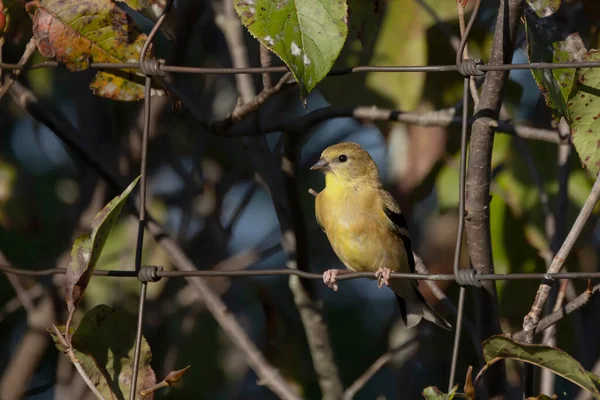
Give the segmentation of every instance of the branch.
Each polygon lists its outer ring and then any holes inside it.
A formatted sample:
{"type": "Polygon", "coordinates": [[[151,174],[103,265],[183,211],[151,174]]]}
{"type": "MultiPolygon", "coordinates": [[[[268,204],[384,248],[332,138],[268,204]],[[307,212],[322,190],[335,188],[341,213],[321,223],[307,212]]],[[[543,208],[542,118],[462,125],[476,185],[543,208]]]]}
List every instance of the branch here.
{"type": "MultiPolygon", "coordinates": [[[[344,400],[351,400],[378,371],[389,362],[390,362],[397,353],[404,350],[415,343],[420,339],[418,336],[414,336],[402,344],[389,350],[378,358],[353,384],[344,392],[343,397],[344,400]]],[[[431,330],[427,329],[420,332],[423,337],[431,336],[431,330]]]]}
{"type": "MultiPolygon", "coordinates": [[[[37,49],[36,39],[32,37],[27,44],[24,52],[18,63],[18,65],[24,66],[35,52],[37,49]]],[[[0,99],[7,93],[10,88],[20,75],[22,70],[20,69],[14,69],[11,73],[9,78],[4,82],[0,88],[0,99]]]]}
{"type": "MultiPolygon", "coordinates": [[[[508,77],[508,71],[489,71],[486,75],[479,104],[475,111],[475,120],[472,129],[466,187],[465,219],[469,254],[472,265],[480,273],[494,273],[489,216],[492,149],[495,129],[486,120],[498,120],[503,98],[503,90],[508,77]]],[[[499,7],[489,64],[510,63],[521,11],[522,0],[502,0],[499,7]]],[[[481,288],[473,288],[479,298],[475,302],[477,323],[481,337],[488,337],[501,332],[495,282],[484,282],[481,288]]],[[[490,398],[500,397],[504,395],[506,376],[504,363],[496,363],[486,376],[486,385],[490,398]]]]}
{"type": "MultiPolygon", "coordinates": [[[[569,158],[571,151],[571,146],[559,146],[558,151],[558,182],[559,186],[558,195],[558,203],[553,217],[552,232],[549,228],[548,218],[546,225],[546,234],[552,252],[552,256],[556,255],[560,245],[564,240],[566,233],[566,221],[568,202],[568,181],[570,169],[569,162],[569,158]]],[[[552,372],[546,369],[542,369],[540,379],[540,393],[545,393],[549,395],[554,393],[556,377],[552,372]]],[[[560,281],[559,293],[555,293],[552,311],[556,312],[561,309],[565,298],[568,287],[573,283],[569,280],[564,279],[560,281]]],[[[542,344],[553,347],[555,347],[557,342],[555,325],[544,331],[542,344]]],[[[561,130],[568,134],[569,127],[563,118],[558,127],[559,131],[561,130]]],[[[547,262],[547,267],[550,267],[551,260],[547,262]]]]}
{"type": "Polygon", "coordinates": [[[51,342],[49,336],[45,330],[55,319],[54,303],[49,296],[45,296],[27,317],[28,328],[20,339],[19,343],[14,346],[14,351],[10,360],[8,363],[0,380],[0,398],[4,400],[17,400],[23,398],[30,382],[41,362],[45,353],[51,342]]]}
{"type": "MultiPolygon", "coordinates": [[[[552,273],[559,272],[591,214],[600,196],[600,174],[596,180],[588,197],[577,218],[566,239],[558,252],[555,256],[547,272],[552,273]]],[[[533,337],[539,323],[540,315],[547,298],[550,291],[550,282],[544,281],[539,287],[533,304],[529,313],[524,317],[523,328],[525,332],[525,343],[533,343],[533,337]]]]}
{"type": "MultiPolygon", "coordinates": [[[[368,121],[385,121],[400,122],[411,125],[428,126],[437,126],[446,127],[452,125],[459,125],[463,122],[460,117],[456,116],[458,109],[452,108],[420,113],[416,112],[405,112],[398,110],[383,109],[373,106],[328,106],[313,111],[301,116],[294,118],[271,119],[261,120],[259,125],[257,113],[252,113],[237,123],[231,124],[226,121],[215,122],[209,126],[209,131],[217,136],[235,137],[259,136],[274,132],[286,132],[298,137],[308,134],[308,130],[329,119],[345,117],[368,121]]],[[[495,121],[481,118],[479,122],[495,128],[502,133],[509,134],[532,140],[538,140],[558,144],[569,144],[571,139],[568,135],[560,136],[557,131],[530,127],[522,125],[513,125],[506,121],[495,121]]],[[[468,124],[473,124],[475,119],[470,119],[468,124]]]]}
{"type": "MultiPolygon", "coordinates": [[[[281,398],[286,399],[298,399],[297,395],[274,368],[269,364],[246,334],[244,330],[219,297],[212,290],[203,278],[196,277],[186,279],[201,293],[208,309],[230,339],[234,345],[238,346],[244,353],[248,362],[264,385],[281,398]]],[[[88,146],[84,140],[85,136],[74,127],[63,114],[57,111],[49,111],[49,106],[42,106],[33,93],[22,86],[19,82],[15,82],[9,92],[16,103],[31,114],[38,121],[44,124],[116,190],[120,192],[124,190],[124,185],[119,182],[118,175],[98,159],[95,151],[88,146]]],[[[197,269],[181,248],[147,211],[147,229],[153,236],[157,244],[163,248],[176,268],[182,271],[196,271],[197,269]]],[[[129,202],[134,213],[138,212],[133,202],[129,202]]]]}
{"type": "MultiPolygon", "coordinates": [[[[600,283],[589,290],[587,290],[570,302],[565,305],[560,309],[540,320],[535,329],[535,334],[537,334],[544,331],[550,327],[556,324],[565,317],[586,305],[591,299],[600,289],[600,283]]],[[[517,341],[523,342],[529,332],[523,330],[511,335],[511,338],[517,341]]]]}

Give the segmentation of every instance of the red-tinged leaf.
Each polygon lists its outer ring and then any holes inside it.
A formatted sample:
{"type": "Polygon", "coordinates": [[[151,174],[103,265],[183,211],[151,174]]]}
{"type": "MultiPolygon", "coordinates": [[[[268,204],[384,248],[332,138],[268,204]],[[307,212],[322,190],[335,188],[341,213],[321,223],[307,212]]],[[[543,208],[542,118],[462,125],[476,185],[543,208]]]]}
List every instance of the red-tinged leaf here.
{"type": "MultiPolygon", "coordinates": [[[[137,62],[146,37],[133,24],[125,12],[119,8],[110,0],[38,0],[27,3],[27,11],[33,14],[33,33],[40,53],[47,57],[52,57],[65,64],[69,70],[78,71],[88,69],[91,62],[115,63],[128,62],[137,62]]],[[[91,86],[95,94],[117,100],[129,101],[142,99],[144,95],[144,86],[141,80],[142,76],[137,71],[103,71],[98,73],[91,86]]]]}
{"type": "Polygon", "coordinates": [[[75,241],[71,253],[71,259],[67,270],[66,281],[65,298],[69,312],[73,311],[81,299],[88,284],[107,239],[124,205],[127,198],[135,186],[140,177],[138,177],[127,187],[121,195],[116,197],[110,202],[96,215],[92,221],[92,231],[91,235],[83,234],[78,236],[75,241]]]}

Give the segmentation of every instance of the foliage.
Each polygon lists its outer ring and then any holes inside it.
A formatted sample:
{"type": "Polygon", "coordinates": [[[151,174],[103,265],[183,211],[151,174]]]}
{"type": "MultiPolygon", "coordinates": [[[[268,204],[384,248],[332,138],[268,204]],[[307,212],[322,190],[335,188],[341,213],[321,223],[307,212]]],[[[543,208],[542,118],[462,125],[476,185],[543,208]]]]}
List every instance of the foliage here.
{"type": "Polygon", "coordinates": [[[347,35],[347,6],[345,0],[329,0],[325,1],[311,0],[300,1],[288,0],[273,1],[269,0],[234,0],[235,8],[242,22],[253,36],[282,59],[290,69],[298,82],[303,94],[308,94],[327,74],[333,65],[343,46],[347,35]]]}
{"type": "MultiPolygon", "coordinates": [[[[135,318],[130,314],[117,310],[105,305],[100,305],[87,312],[73,333],[71,340],[77,358],[92,381],[106,399],[121,399],[128,398],[130,390],[135,346],[136,330],[135,318]]],[[[142,399],[141,390],[154,386],[156,382],[155,374],[150,365],[152,354],[146,339],[142,337],[141,352],[136,393],[136,399],[142,399]]],[[[57,348],[61,351],[65,350],[52,330],[49,330],[57,348]]],[[[154,398],[152,394],[143,398],[148,399],[154,398]]],[[[64,334],[64,327],[59,327],[60,332],[64,334]]]]}
{"type": "MultiPolygon", "coordinates": [[[[358,73],[324,79],[332,69],[366,65],[453,65],[455,53],[447,34],[459,35],[456,2],[444,0],[410,1],[362,0],[234,0],[234,8],[249,33],[246,44],[252,66],[258,61],[258,39],[291,69],[304,97],[310,96],[310,111],[325,104],[321,94],[335,105],[375,105],[404,111],[454,107],[462,95],[462,77],[455,73],[423,74],[358,73]]],[[[494,140],[490,210],[495,272],[542,272],[554,241],[547,229],[547,208],[568,228],[590,191],[592,177],[598,173],[600,71],[589,68],[564,68],[511,74],[505,105],[512,123],[547,127],[551,118],[566,117],[581,163],[571,159],[565,212],[559,215],[559,186],[556,144],[526,142],[524,148],[515,137],[498,131],[494,140]],[[537,96],[541,93],[548,110],[537,109],[537,96]]],[[[268,190],[255,189],[246,203],[244,190],[256,181],[243,141],[206,135],[204,124],[154,98],[149,173],[154,180],[151,209],[200,269],[210,269],[239,249],[264,248],[265,243],[279,243],[277,222],[268,190]],[[226,227],[239,206],[239,221],[226,227]],[[219,165],[219,172],[210,171],[209,162],[219,165]]],[[[0,240],[5,257],[29,270],[60,263],[83,212],[92,201],[91,188],[101,185],[83,172],[88,166],[75,156],[68,162],[58,161],[63,147],[47,140],[47,132],[29,121],[7,94],[2,100],[0,171],[0,240]],[[59,194],[63,175],[76,182],[77,201],[67,202],[59,194]],[[30,166],[46,158],[51,167],[40,173],[30,166]]],[[[408,127],[395,123],[378,130],[370,125],[336,119],[315,127],[303,150],[299,197],[307,206],[302,215],[310,231],[307,244],[313,269],[340,267],[311,216],[313,197],[304,196],[304,186],[322,185],[322,181],[304,174],[306,160],[316,157],[326,144],[347,139],[366,143],[386,174],[383,137],[390,137],[389,159],[414,166],[431,157],[432,163],[411,192],[402,192],[402,175],[387,180],[406,211],[415,246],[432,272],[451,273],[456,226],[454,218],[458,199],[458,127],[408,127]],[[440,155],[434,157],[436,137],[441,139],[440,155]]],[[[179,280],[164,280],[150,287],[139,387],[149,390],[156,382],[150,363],[151,354],[158,374],[167,378],[155,386],[169,386],[174,365],[195,363],[175,392],[164,391],[167,398],[233,398],[241,392],[252,398],[269,398],[268,390],[255,384],[255,376],[206,310],[202,299],[179,280]]],[[[139,13],[154,22],[165,9],[165,0],[84,1],[39,0],[28,3],[29,19],[21,2],[3,0],[0,15],[3,62],[18,60],[32,31],[40,53],[65,64],[70,71],[87,71],[93,62],[137,62],[150,25],[139,13]],[[4,31],[2,17],[10,17],[4,31]]],[[[80,130],[108,168],[131,178],[139,161],[138,104],[129,104],[144,97],[142,74],[137,70],[105,70],[97,72],[90,86],[97,99],[87,92],[90,76],[49,69],[24,72],[21,79],[42,100],[52,99],[52,105],[80,130]]],[[[284,281],[273,278],[215,279],[209,280],[269,360],[305,398],[319,398],[319,386],[294,303],[284,281]]],[[[66,297],[70,311],[105,302],[133,312],[137,306],[137,280],[94,279],[94,291],[88,289],[85,303],[79,302],[95,268],[120,269],[131,261],[137,223],[114,225],[137,178],[94,219],[92,234],[76,238],[68,271],[66,297]]],[[[342,284],[340,297],[315,291],[324,299],[329,330],[344,384],[352,383],[387,347],[388,342],[405,336],[389,328],[393,301],[361,280],[342,284]]],[[[131,314],[102,305],[87,311],[71,337],[73,348],[85,370],[107,397],[128,397],[134,328],[131,314]]],[[[591,1],[528,0],[526,10],[527,55],[531,61],[560,62],[598,60],[597,44],[597,17],[588,23],[577,17],[576,31],[564,22],[575,17],[562,11],[575,2],[591,16],[600,14],[599,3],[591,1]]],[[[163,56],[167,63],[219,67],[228,66],[232,55],[217,28],[208,2],[179,2],[161,31],[147,57],[163,56]],[[174,41],[174,16],[181,24],[192,21],[174,41]]],[[[357,397],[374,398],[397,386],[407,398],[449,399],[475,395],[469,375],[464,393],[444,393],[430,384],[445,379],[446,352],[452,341],[435,332],[435,340],[378,372],[357,397]]],[[[597,379],[566,353],[555,348],[524,346],[504,338],[491,338],[483,344],[487,362],[507,357],[546,367],[597,394],[597,379]]],[[[173,98],[189,96],[205,116],[229,115],[237,98],[231,76],[173,75],[173,98]]],[[[510,331],[521,325],[539,281],[497,282],[503,326],[510,331]]],[[[290,90],[259,109],[257,122],[306,113],[297,101],[298,93],[290,90]]],[[[482,12],[469,41],[470,55],[488,59],[494,16],[489,9],[482,12]]],[[[590,234],[577,245],[567,268],[584,272],[598,267],[586,248],[597,249],[597,238],[590,234]]],[[[577,330],[559,324],[559,345],[574,354],[594,353],[572,337],[577,330]]],[[[286,260],[280,251],[249,267],[241,262],[226,268],[280,268],[286,260]]],[[[145,240],[143,258],[154,264],[168,264],[155,242],[145,240]]],[[[476,351],[463,345],[458,371],[476,363],[476,351]]],[[[0,333],[7,350],[20,330],[11,326],[0,333]]],[[[0,281],[0,303],[11,301],[8,280],[0,281]]],[[[453,286],[446,290],[451,301],[457,297],[453,286]]],[[[555,392],[572,390],[559,381],[555,392]]],[[[465,318],[474,322],[469,303],[465,318]]],[[[0,314],[1,323],[14,323],[0,314]]]]}
{"type": "MultiPolygon", "coordinates": [[[[109,0],[74,2],[70,4],[60,0],[38,0],[27,3],[27,11],[32,14],[33,24],[33,34],[41,54],[47,57],[52,57],[65,64],[71,71],[81,71],[89,68],[91,62],[102,63],[138,62],[146,36],[138,30],[124,11],[117,7],[113,1],[109,0]]],[[[142,99],[144,95],[144,86],[136,81],[135,75],[142,76],[138,73],[133,71],[115,72],[99,71],[89,86],[96,95],[116,100],[130,101],[142,99]]]]}
{"type": "Polygon", "coordinates": [[[600,393],[598,390],[598,384],[600,378],[592,373],[585,370],[580,363],[563,351],[559,349],[543,345],[525,345],[512,340],[503,336],[494,336],[483,343],[483,354],[487,364],[484,370],[490,365],[502,359],[514,359],[519,361],[526,362],[550,370],[556,374],[576,384],[582,388],[588,391],[596,398],[600,398],[600,393]]]}
{"type": "Polygon", "coordinates": [[[76,238],[71,251],[71,259],[67,273],[67,277],[65,297],[69,311],[72,313],[81,299],[99,259],[103,248],[114,225],[129,195],[139,180],[139,176],[124,190],[122,194],[116,197],[110,202],[96,215],[92,221],[92,235],[82,234],[76,238]]]}

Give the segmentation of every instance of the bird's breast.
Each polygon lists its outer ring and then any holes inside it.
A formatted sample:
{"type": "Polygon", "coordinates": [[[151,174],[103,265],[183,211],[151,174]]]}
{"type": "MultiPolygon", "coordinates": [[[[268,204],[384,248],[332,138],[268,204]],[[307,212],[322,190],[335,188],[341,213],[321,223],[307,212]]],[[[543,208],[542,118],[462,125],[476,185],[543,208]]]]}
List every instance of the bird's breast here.
{"type": "Polygon", "coordinates": [[[348,268],[354,271],[374,271],[383,266],[395,270],[400,267],[402,246],[395,235],[391,234],[384,212],[378,213],[374,204],[362,204],[361,199],[346,196],[335,200],[325,197],[317,204],[319,215],[329,240],[337,256],[348,268]]]}

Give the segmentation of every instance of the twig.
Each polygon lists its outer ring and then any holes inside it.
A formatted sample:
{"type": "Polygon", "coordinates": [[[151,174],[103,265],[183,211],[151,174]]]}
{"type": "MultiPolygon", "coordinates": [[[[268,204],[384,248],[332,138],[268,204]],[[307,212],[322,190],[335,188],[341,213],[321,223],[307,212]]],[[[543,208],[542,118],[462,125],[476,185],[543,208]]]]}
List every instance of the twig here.
{"type": "Polygon", "coordinates": [[[0,398],[3,400],[18,400],[23,398],[29,384],[40,364],[51,342],[49,337],[45,330],[55,319],[54,304],[52,300],[49,296],[45,296],[28,316],[27,320],[28,328],[20,339],[19,343],[13,346],[14,351],[10,360],[7,364],[0,379],[0,398]]]}
{"type": "MultiPolygon", "coordinates": [[[[480,273],[490,273],[494,270],[493,265],[489,213],[492,150],[495,129],[488,123],[479,122],[488,119],[497,120],[502,103],[504,87],[508,77],[507,71],[489,71],[486,75],[479,104],[475,111],[475,120],[472,130],[467,174],[465,211],[466,215],[466,230],[470,260],[474,268],[480,273]]],[[[522,1],[518,0],[501,0],[499,6],[489,64],[500,64],[510,60],[520,18],[522,1]]],[[[488,337],[501,332],[496,289],[494,282],[486,282],[479,288],[473,288],[479,298],[475,303],[477,323],[481,337],[488,337]]],[[[503,395],[506,383],[505,363],[497,363],[490,370],[486,377],[486,387],[491,399],[503,395]]]]}
{"type": "Polygon", "coordinates": [[[58,339],[65,348],[64,352],[68,357],[75,367],[80,375],[87,385],[97,398],[101,400],[105,400],[101,393],[100,393],[87,374],[81,365],[74,352],[72,346],[66,336],[62,334],[55,324],[52,325],[53,330],[58,339]]]}
{"type": "MultiPolygon", "coordinates": [[[[546,227],[546,237],[549,242],[553,257],[555,256],[566,234],[566,219],[568,203],[568,180],[570,168],[568,163],[571,150],[571,146],[558,146],[558,181],[559,187],[557,208],[553,216],[551,230],[549,230],[549,224],[547,218],[546,227]]],[[[540,393],[544,393],[548,395],[553,395],[556,377],[550,370],[542,369],[540,379],[540,393]]],[[[561,309],[567,290],[572,283],[568,280],[561,280],[559,290],[555,297],[552,311],[556,312],[561,309]]],[[[556,346],[556,327],[555,325],[544,331],[542,344],[553,347],[556,346]]],[[[568,134],[569,128],[564,118],[560,122],[558,127],[559,131],[568,134]]],[[[551,263],[551,258],[547,263],[548,268],[551,263]]]]}
{"type": "MultiPolygon", "coordinates": [[[[274,368],[267,362],[247,335],[244,330],[217,295],[211,289],[204,279],[197,277],[187,279],[201,294],[208,309],[232,341],[236,345],[243,351],[250,365],[264,384],[282,399],[298,399],[297,395],[274,368]]],[[[15,102],[29,112],[35,119],[44,124],[54,133],[117,191],[122,192],[125,186],[119,182],[118,175],[98,159],[95,152],[83,139],[85,135],[81,134],[68,120],[64,115],[57,111],[49,111],[46,106],[42,106],[32,92],[25,88],[16,81],[10,91],[12,97],[15,102]]],[[[154,237],[155,241],[163,248],[175,266],[181,271],[196,271],[197,269],[181,248],[161,226],[147,213],[147,228],[154,237]]],[[[138,210],[133,203],[129,202],[132,211],[136,214],[138,210]]]]}
{"type": "Polygon", "coordinates": [[[178,382],[183,376],[191,366],[188,365],[184,368],[180,370],[170,372],[165,379],[160,382],[152,387],[142,390],[140,393],[143,398],[155,392],[159,389],[164,387],[168,387],[178,382]]]}
{"type": "MultiPolygon", "coordinates": [[[[259,136],[278,131],[287,132],[295,136],[308,135],[307,130],[328,119],[348,117],[369,121],[386,121],[401,122],[412,125],[427,126],[440,126],[444,127],[461,124],[461,118],[456,116],[457,110],[452,108],[421,113],[417,112],[405,112],[398,110],[383,109],[373,106],[331,106],[318,109],[298,117],[281,119],[272,118],[263,120],[258,125],[256,112],[239,122],[231,125],[225,121],[215,123],[210,126],[210,132],[219,136],[234,137],[259,136]]],[[[526,139],[543,141],[557,144],[570,143],[570,136],[560,136],[557,131],[536,128],[520,125],[512,125],[508,122],[488,120],[487,125],[496,129],[500,132],[518,136],[526,139]]],[[[473,124],[475,119],[470,119],[468,123],[473,124]]],[[[484,123],[482,118],[478,118],[479,123],[484,123]]]]}
{"type": "MultiPolygon", "coordinates": [[[[593,286],[592,291],[587,290],[573,300],[566,304],[562,308],[540,320],[535,329],[536,334],[544,331],[575,311],[587,304],[590,300],[600,289],[600,284],[593,286]]],[[[522,342],[528,333],[524,330],[523,330],[511,335],[514,340],[522,342]]]]}
{"type": "MultiPolygon", "coordinates": [[[[9,77],[3,84],[0,88],[0,99],[6,94],[16,80],[17,80],[21,73],[22,69],[17,69],[12,71],[9,77]]],[[[25,65],[37,49],[35,38],[32,37],[27,44],[25,50],[18,63],[18,65],[25,65]]]]}
{"type": "MultiPolygon", "coordinates": [[[[456,317],[458,310],[451,301],[435,282],[431,281],[425,281],[425,283],[430,289],[435,297],[442,302],[447,309],[456,317]]],[[[463,324],[470,336],[479,361],[483,365],[485,362],[481,349],[480,342],[481,344],[481,339],[478,335],[476,328],[467,318],[463,318],[463,324]]],[[[429,274],[429,272],[421,257],[413,252],[413,254],[415,261],[415,271],[421,274],[429,274]]]]}
{"type": "MultiPolygon", "coordinates": [[[[577,218],[566,239],[558,252],[554,258],[547,272],[552,273],[559,272],[591,214],[600,196],[600,174],[596,180],[588,197],[577,218]]],[[[525,338],[525,343],[532,343],[533,339],[534,333],[539,322],[541,312],[546,301],[550,290],[550,284],[543,281],[538,290],[533,304],[529,313],[525,316],[523,324],[523,329],[526,333],[525,338]]]]}
{"type": "MultiPolygon", "coordinates": [[[[2,310],[0,310],[0,323],[8,315],[16,311],[24,305],[20,298],[17,296],[10,300],[5,303],[2,310]]],[[[26,289],[27,296],[32,302],[36,300],[44,294],[44,288],[39,284],[37,284],[30,288],[31,289],[26,289]]]]}
{"type": "MultiPolygon", "coordinates": [[[[29,313],[34,312],[35,306],[27,290],[23,286],[20,281],[19,277],[10,274],[6,274],[7,279],[14,289],[17,296],[25,310],[29,313]]],[[[0,253],[0,258],[5,258],[1,255],[0,253]]]]}
{"type": "MultiPolygon", "coordinates": [[[[396,354],[404,350],[420,340],[420,336],[414,336],[402,344],[391,349],[382,355],[360,376],[346,389],[343,395],[343,400],[348,400],[352,399],[377,372],[384,366],[393,359],[396,354]]],[[[431,330],[424,330],[420,332],[423,337],[427,337],[431,336],[431,330]]]]}
{"type": "MultiPolygon", "coordinates": [[[[264,45],[260,44],[260,62],[262,67],[270,67],[272,63],[271,53],[269,49],[264,45]]],[[[263,90],[267,90],[272,87],[272,83],[270,73],[267,72],[262,74],[263,84],[263,90]]]]}

